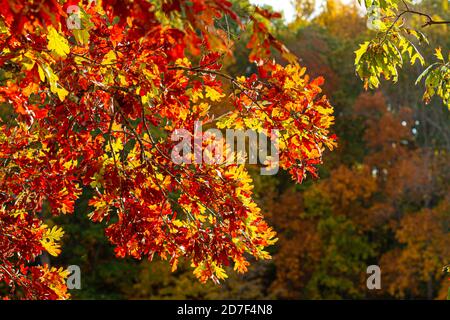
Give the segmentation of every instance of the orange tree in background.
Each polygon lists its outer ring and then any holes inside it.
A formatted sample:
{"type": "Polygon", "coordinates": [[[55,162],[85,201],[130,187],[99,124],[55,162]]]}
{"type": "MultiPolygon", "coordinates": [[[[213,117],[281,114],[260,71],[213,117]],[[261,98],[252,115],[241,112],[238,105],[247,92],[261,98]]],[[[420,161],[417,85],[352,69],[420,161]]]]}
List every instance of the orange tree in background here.
{"type": "MultiPolygon", "coordinates": [[[[310,80],[293,55],[269,33],[270,20],[279,16],[262,9],[252,9],[243,14],[236,14],[229,2],[221,0],[123,1],[62,1],[52,0],[32,1],[2,0],[0,4],[0,100],[2,111],[0,130],[0,278],[11,290],[7,298],[48,299],[68,298],[64,269],[34,263],[43,252],[55,256],[60,253],[60,241],[64,234],[62,227],[45,225],[42,213],[44,207],[49,207],[53,215],[71,214],[83,189],[90,188],[94,194],[90,201],[90,220],[107,224],[106,233],[118,257],[153,258],[155,254],[169,261],[174,271],[180,258],[189,260],[197,277],[203,282],[210,279],[216,282],[227,277],[223,267],[232,263],[237,272],[246,272],[248,264],[246,253],[262,260],[271,257],[264,249],[275,242],[275,233],[267,224],[252,197],[252,182],[243,164],[176,164],[171,159],[171,152],[176,143],[169,138],[176,129],[185,128],[193,132],[195,120],[222,128],[251,129],[269,134],[274,128],[280,132],[279,166],[289,172],[295,181],[301,182],[308,172],[314,177],[325,147],[333,148],[336,139],[327,131],[333,120],[333,109],[321,91],[322,78],[310,80]],[[235,77],[221,71],[221,61],[232,54],[229,28],[217,27],[234,23],[238,30],[248,26],[252,31],[249,60],[257,65],[257,75],[235,77]],[[221,101],[230,102],[231,111],[218,117],[209,110],[211,105],[221,101]],[[270,57],[272,47],[290,63],[282,67],[270,57]],[[232,88],[231,92],[223,92],[227,86],[232,88]]],[[[202,150],[208,146],[204,140],[202,150]]]]}

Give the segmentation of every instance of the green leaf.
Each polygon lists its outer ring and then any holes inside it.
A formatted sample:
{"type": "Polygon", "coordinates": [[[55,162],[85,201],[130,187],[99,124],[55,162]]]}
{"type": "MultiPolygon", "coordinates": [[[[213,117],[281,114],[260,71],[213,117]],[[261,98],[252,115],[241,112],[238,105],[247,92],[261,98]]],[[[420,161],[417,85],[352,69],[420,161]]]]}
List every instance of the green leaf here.
{"type": "Polygon", "coordinates": [[[87,44],[89,40],[89,36],[90,36],[88,31],[84,29],[80,30],[74,30],[72,31],[74,36],[76,40],[79,45],[85,45],[87,44]]]}
{"type": "Polygon", "coordinates": [[[367,52],[368,46],[370,43],[371,42],[367,41],[362,44],[361,44],[359,49],[353,52],[356,54],[355,60],[355,64],[356,66],[359,62],[362,56],[367,52]]]}
{"type": "Polygon", "coordinates": [[[415,62],[418,58],[422,66],[425,64],[425,61],[423,57],[418,50],[414,45],[413,43],[410,43],[410,48],[413,48],[415,52],[411,57],[411,53],[410,52],[410,57],[411,65],[414,65],[415,62]]]}
{"type": "Polygon", "coordinates": [[[428,74],[432,67],[438,64],[439,63],[434,63],[429,66],[420,74],[415,83],[416,85],[421,82],[424,77],[428,74]]]}

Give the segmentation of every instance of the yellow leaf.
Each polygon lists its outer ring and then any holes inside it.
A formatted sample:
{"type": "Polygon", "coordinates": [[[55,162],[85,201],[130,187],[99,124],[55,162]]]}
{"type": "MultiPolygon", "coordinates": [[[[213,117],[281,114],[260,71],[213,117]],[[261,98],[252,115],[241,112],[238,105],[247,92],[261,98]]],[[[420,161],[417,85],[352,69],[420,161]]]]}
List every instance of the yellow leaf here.
{"type": "Polygon", "coordinates": [[[69,93],[66,89],[62,88],[56,88],[56,92],[58,96],[61,101],[64,101],[66,97],[69,93]]]}
{"type": "Polygon", "coordinates": [[[443,54],[442,56],[441,48],[439,47],[435,49],[435,55],[439,60],[444,61],[443,54]]]}
{"type": "Polygon", "coordinates": [[[212,101],[219,101],[223,96],[224,98],[225,94],[223,94],[214,89],[215,88],[209,87],[207,86],[205,90],[206,90],[206,98],[208,98],[212,101]]]}
{"type": "Polygon", "coordinates": [[[191,98],[193,102],[197,102],[200,99],[204,99],[203,94],[201,89],[197,90],[192,90],[191,98]]]}
{"type": "Polygon", "coordinates": [[[224,269],[218,266],[215,266],[214,270],[216,275],[218,279],[223,280],[227,278],[228,278],[228,277],[224,269]]]}
{"type": "Polygon", "coordinates": [[[332,107],[325,108],[319,105],[316,108],[319,113],[325,115],[332,114],[334,111],[332,107]]]}
{"type": "Polygon", "coordinates": [[[28,85],[28,86],[23,89],[23,93],[25,96],[29,96],[34,93],[37,93],[39,89],[39,85],[36,83],[33,82],[28,85]]]}
{"type": "Polygon", "coordinates": [[[355,64],[356,66],[359,62],[362,56],[366,53],[368,46],[370,43],[371,42],[367,41],[362,44],[361,44],[359,49],[353,52],[356,54],[355,60],[355,64]]]}
{"type": "MultiPolygon", "coordinates": [[[[90,178],[94,181],[92,181],[90,182],[90,186],[94,188],[101,187],[102,185],[103,176],[99,173],[95,173],[93,177],[90,178]]],[[[106,203],[105,204],[106,206],[106,203]]]]}
{"type": "Polygon", "coordinates": [[[117,60],[117,56],[113,50],[110,50],[104,57],[102,61],[102,65],[109,65],[113,63],[117,60]]]}
{"type": "Polygon", "coordinates": [[[58,33],[54,27],[51,26],[48,28],[49,32],[47,36],[48,42],[47,48],[57,55],[65,58],[70,51],[70,50],[67,39],[58,33]]]}
{"type": "Polygon", "coordinates": [[[32,52],[28,51],[23,55],[22,64],[25,70],[29,71],[30,70],[34,67],[35,63],[35,58],[32,52]]]}
{"type": "Polygon", "coordinates": [[[39,64],[38,67],[38,71],[40,78],[40,79],[43,83],[45,80],[45,74],[43,70],[39,64]]]}
{"type": "MultiPolygon", "coordinates": [[[[112,148],[114,153],[118,153],[119,151],[123,150],[124,145],[123,144],[122,140],[119,138],[116,140],[111,142],[112,148]]],[[[108,144],[105,149],[107,152],[111,151],[111,149],[110,144],[108,144]]]]}
{"type": "Polygon", "coordinates": [[[46,225],[42,226],[47,229],[46,230],[41,241],[42,246],[44,247],[49,254],[53,256],[57,256],[61,252],[60,245],[57,241],[60,241],[64,234],[64,233],[63,229],[56,226],[55,225],[52,229],[48,229],[46,225]]]}
{"type": "Polygon", "coordinates": [[[78,162],[78,160],[74,159],[76,160],[70,160],[64,163],[63,166],[66,170],[69,170],[77,166],[78,162]]]}
{"type": "Polygon", "coordinates": [[[190,67],[191,67],[191,62],[185,57],[183,58],[178,58],[175,63],[177,66],[190,67]]]}
{"type": "Polygon", "coordinates": [[[69,92],[65,89],[59,84],[58,85],[59,78],[48,65],[44,64],[38,66],[38,70],[41,81],[45,81],[46,77],[50,85],[50,88],[51,92],[56,93],[61,101],[64,101],[69,92]]]}
{"type": "Polygon", "coordinates": [[[290,80],[292,79],[287,78],[284,84],[283,88],[287,90],[291,89],[295,87],[295,85],[294,81],[290,80]]]}
{"type": "Polygon", "coordinates": [[[182,227],[184,225],[182,221],[178,220],[175,220],[171,223],[174,225],[178,227],[182,227]]]}

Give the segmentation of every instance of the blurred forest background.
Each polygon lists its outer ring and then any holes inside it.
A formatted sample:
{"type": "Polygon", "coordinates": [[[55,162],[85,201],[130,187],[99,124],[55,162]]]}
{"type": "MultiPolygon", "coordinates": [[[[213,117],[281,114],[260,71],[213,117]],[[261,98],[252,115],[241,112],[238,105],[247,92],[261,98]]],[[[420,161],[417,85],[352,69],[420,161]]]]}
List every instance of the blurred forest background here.
{"type": "MultiPolygon", "coordinates": [[[[278,233],[279,241],[271,248],[272,260],[268,262],[254,262],[245,276],[230,272],[230,278],[220,285],[199,283],[193,275],[190,266],[186,264],[172,274],[167,263],[156,259],[152,262],[116,258],[104,235],[104,226],[90,222],[85,214],[90,191],[86,189],[73,216],[52,218],[66,230],[63,254],[51,262],[60,265],[79,265],[82,272],[82,289],[70,291],[74,299],[352,299],[405,298],[446,299],[450,283],[442,268],[450,262],[449,231],[450,214],[449,171],[450,130],[449,112],[440,99],[434,98],[428,106],[422,102],[423,84],[413,84],[422,70],[417,66],[403,68],[397,84],[385,83],[375,92],[366,92],[354,72],[354,52],[360,43],[372,36],[358,6],[333,0],[317,3],[313,0],[297,0],[296,19],[288,24],[282,20],[273,22],[272,32],[296,54],[312,76],[322,75],[326,78],[325,91],[335,107],[336,124],[333,129],[339,138],[339,149],[326,155],[318,181],[307,180],[301,185],[295,185],[288,175],[260,176],[258,170],[253,170],[256,197],[271,224],[278,233]],[[366,285],[366,267],[373,264],[380,265],[382,290],[367,290],[366,285]]],[[[440,45],[444,54],[450,50],[449,26],[436,24],[425,29],[431,44],[419,48],[429,64],[432,59],[432,48],[440,45]]],[[[226,70],[233,74],[250,74],[256,70],[246,59],[248,37],[245,32],[235,42],[235,59],[227,59],[226,70]]],[[[424,12],[449,20],[448,0],[423,0],[422,7],[424,12]]],[[[235,6],[243,8],[248,5],[248,1],[234,1],[235,6]]],[[[421,24],[420,19],[412,18],[413,23],[421,24]]]]}

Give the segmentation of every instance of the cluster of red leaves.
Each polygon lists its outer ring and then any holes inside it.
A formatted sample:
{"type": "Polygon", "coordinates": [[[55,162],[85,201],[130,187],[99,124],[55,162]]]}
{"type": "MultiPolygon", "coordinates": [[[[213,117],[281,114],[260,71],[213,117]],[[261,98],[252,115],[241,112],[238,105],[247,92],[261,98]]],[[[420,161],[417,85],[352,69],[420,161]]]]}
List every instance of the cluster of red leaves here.
{"type": "Polygon", "coordinates": [[[118,257],[126,256],[170,259],[174,271],[179,259],[190,259],[196,276],[202,281],[210,279],[216,282],[227,277],[222,267],[233,262],[235,271],[246,272],[248,254],[263,260],[271,257],[264,249],[276,241],[274,232],[267,224],[252,197],[251,179],[243,166],[234,164],[175,164],[170,156],[176,143],[169,138],[175,130],[183,128],[193,131],[195,121],[214,122],[208,107],[224,97],[224,84],[230,82],[235,90],[228,93],[236,108],[219,122],[219,127],[249,128],[268,133],[275,128],[281,132],[280,165],[301,182],[307,171],[315,175],[315,165],[320,163],[324,146],[332,147],[335,139],[328,134],[333,111],[325,97],[320,96],[321,79],[309,81],[304,69],[295,64],[284,67],[271,62],[267,54],[271,45],[286,55],[288,50],[273,38],[260,20],[276,18],[266,11],[257,10],[252,17],[254,35],[249,46],[252,50],[250,60],[259,66],[259,76],[235,78],[222,72],[220,60],[230,52],[231,44],[227,32],[215,27],[215,21],[227,15],[243,27],[229,2],[221,0],[124,1],[108,0],[81,3],[78,15],[82,28],[74,30],[66,28],[67,8],[79,1],[41,1],[38,6],[33,2],[2,0],[0,10],[0,67],[7,77],[0,81],[0,103],[11,110],[11,119],[0,126],[0,263],[0,278],[12,288],[21,287],[26,298],[67,298],[63,271],[44,267],[25,268],[25,264],[35,260],[44,250],[55,253],[54,247],[60,236],[53,235],[39,217],[44,203],[48,203],[54,215],[73,213],[75,202],[84,188],[92,188],[96,195],[89,201],[91,221],[107,223],[106,235],[114,245],[118,257]]]}
{"type": "Polygon", "coordinates": [[[24,213],[18,213],[12,214],[0,209],[0,251],[1,255],[0,274],[0,281],[6,283],[10,288],[11,296],[20,296],[25,299],[63,299],[68,297],[66,285],[64,280],[67,275],[66,271],[46,266],[35,266],[27,267],[28,263],[34,261],[35,257],[41,254],[45,249],[41,241],[44,235],[45,230],[40,219],[24,213]],[[16,288],[22,289],[17,293],[16,288]]]}
{"type": "Polygon", "coordinates": [[[264,66],[266,77],[263,82],[254,75],[234,84],[239,88],[234,103],[236,108],[231,116],[232,122],[228,119],[224,121],[224,127],[259,129],[269,134],[275,130],[278,130],[278,140],[279,166],[283,169],[288,170],[294,180],[301,183],[308,171],[313,177],[317,177],[317,165],[322,162],[323,145],[332,150],[336,145],[336,135],[330,135],[328,128],[334,123],[333,110],[325,96],[320,96],[323,78],[319,77],[309,82],[309,76],[304,74],[306,69],[296,65],[291,65],[284,67],[265,62],[264,66]]]}

